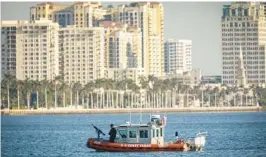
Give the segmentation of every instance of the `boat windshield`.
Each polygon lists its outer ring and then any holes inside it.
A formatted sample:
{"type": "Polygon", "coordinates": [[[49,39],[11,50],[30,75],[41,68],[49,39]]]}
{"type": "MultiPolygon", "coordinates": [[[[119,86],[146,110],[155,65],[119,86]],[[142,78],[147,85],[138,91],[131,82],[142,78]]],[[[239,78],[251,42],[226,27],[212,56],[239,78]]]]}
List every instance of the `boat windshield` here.
{"type": "Polygon", "coordinates": [[[125,130],[120,130],[118,131],[121,137],[123,138],[127,138],[127,131],[125,130]]]}

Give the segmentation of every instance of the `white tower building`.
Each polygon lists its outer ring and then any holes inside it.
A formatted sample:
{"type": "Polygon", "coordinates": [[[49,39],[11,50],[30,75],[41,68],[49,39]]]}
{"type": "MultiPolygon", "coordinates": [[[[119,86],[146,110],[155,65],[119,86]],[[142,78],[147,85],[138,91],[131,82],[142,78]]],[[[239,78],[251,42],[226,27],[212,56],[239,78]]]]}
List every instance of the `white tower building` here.
{"type": "Polygon", "coordinates": [[[238,60],[238,64],[237,79],[237,85],[240,86],[245,86],[246,84],[246,74],[244,65],[242,52],[242,48],[240,46],[240,54],[238,60]]]}
{"type": "Polygon", "coordinates": [[[192,41],[190,40],[178,40],[170,39],[165,42],[165,47],[164,45],[165,51],[165,72],[168,73],[180,73],[190,71],[192,70],[192,41]]]}

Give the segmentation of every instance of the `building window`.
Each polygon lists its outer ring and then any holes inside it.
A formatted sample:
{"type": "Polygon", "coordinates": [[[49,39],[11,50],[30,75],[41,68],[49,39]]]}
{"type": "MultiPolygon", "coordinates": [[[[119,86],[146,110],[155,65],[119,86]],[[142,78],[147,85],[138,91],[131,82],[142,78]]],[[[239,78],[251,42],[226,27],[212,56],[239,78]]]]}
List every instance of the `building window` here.
{"type": "Polygon", "coordinates": [[[232,16],[235,16],[235,9],[232,9],[232,16]]]}
{"type": "Polygon", "coordinates": [[[242,16],[242,8],[238,8],[238,16],[242,16]]]}
{"type": "Polygon", "coordinates": [[[244,16],[248,16],[248,9],[244,9],[244,16]]]}

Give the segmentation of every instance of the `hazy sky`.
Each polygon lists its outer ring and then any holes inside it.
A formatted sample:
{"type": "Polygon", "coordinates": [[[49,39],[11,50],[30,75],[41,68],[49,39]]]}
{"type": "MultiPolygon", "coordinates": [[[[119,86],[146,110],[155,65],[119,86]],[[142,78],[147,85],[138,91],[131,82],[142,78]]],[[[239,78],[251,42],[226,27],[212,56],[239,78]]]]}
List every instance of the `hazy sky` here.
{"type": "MultiPolygon", "coordinates": [[[[179,39],[187,39],[192,40],[192,64],[193,68],[200,68],[204,75],[221,75],[221,54],[220,21],[222,13],[222,7],[225,2],[163,2],[164,10],[164,24],[165,40],[170,38],[179,39]]],[[[29,8],[41,2],[1,2],[1,20],[29,20],[29,8]]]]}

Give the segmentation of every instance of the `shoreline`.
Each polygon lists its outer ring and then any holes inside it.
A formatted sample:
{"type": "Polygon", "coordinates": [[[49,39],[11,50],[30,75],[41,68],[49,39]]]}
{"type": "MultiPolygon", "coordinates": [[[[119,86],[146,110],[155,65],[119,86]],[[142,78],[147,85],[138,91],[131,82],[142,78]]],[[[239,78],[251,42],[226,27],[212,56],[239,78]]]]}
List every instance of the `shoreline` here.
{"type": "Polygon", "coordinates": [[[55,109],[51,110],[47,109],[33,110],[1,110],[1,115],[48,115],[67,114],[113,114],[134,113],[141,113],[139,112],[146,113],[156,113],[154,112],[161,113],[190,113],[197,112],[201,113],[212,112],[259,112],[264,110],[263,107],[253,106],[249,106],[245,107],[210,107],[190,108],[139,108],[135,108],[129,109],[131,108],[119,109],[55,109]]]}

